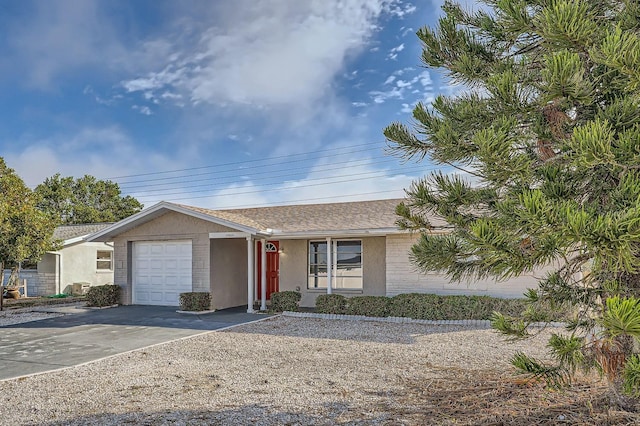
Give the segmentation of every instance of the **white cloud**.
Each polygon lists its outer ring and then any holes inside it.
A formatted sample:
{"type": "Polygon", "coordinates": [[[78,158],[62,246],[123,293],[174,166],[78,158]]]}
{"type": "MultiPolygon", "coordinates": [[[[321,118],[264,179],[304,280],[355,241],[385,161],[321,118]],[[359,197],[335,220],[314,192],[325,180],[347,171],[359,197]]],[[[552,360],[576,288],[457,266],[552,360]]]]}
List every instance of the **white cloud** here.
{"type": "Polygon", "coordinates": [[[408,3],[406,4],[401,4],[393,6],[390,11],[391,14],[396,16],[400,18],[402,18],[406,15],[414,13],[417,9],[415,5],[408,3]]]}
{"type": "Polygon", "coordinates": [[[24,67],[18,71],[24,74],[24,80],[27,85],[41,89],[49,90],[56,87],[51,83],[53,79],[68,70],[83,66],[108,65],[123,57],[125,49],[118,41],[116,33],[106,20],[101,18],[101,2],[97,0],[74,1],[69,0],[33,2],[33,11],[21,21],[15,21],[7,33],[11,51],[5,54],[12,63],[12,68],[24,67]]]}
{"type": "Polygon", "coordinates": [[[432,85],[432,80],[430,75],[429,72],[425,71],[421,73],[418,77],[421,84],[424,88],[430,88],[432,85]]]}
{"type": "MultiPolygon", "coordinates": [[[[334,77],[342,72],[346,59],[362,50],[376,30],[376,22],[382,14],[387,13],[399,16],[411,9],[395,0],[347,0],[340,2],[315,1],[293,2],[286,0],[274,0],[259,2],[251,0],[239,0],[228,6],[217,6],[220,17],[215,24],[201,33],[191,51],[185,51],[183,46],[173,46],[174,51],[184,53],[169,56],[170,60],[159,70],[152,69],[140,76],[122,81],[122,87],[128,92],[167,91],[180,94],[193,103],[207,103],[221,105],[283,106],[288,107],[309,103],[326,96],[334,77]]],[[[167,44],[158,42],[163,48],[167,44]]]]}
{"type": "Polygon", "coordinates": [[[97,103],[102,105],[111,106],[115,104],[116,100],[116,98],[112,98],[110,99],[104,98],[95,93],[94,89],[89,85],[87,85],[83,90],[83,94],[85,95],[92,96],[97,103]]]}
{"type": "MultiPolygon", "coordinates": [[[[270,160],[247,156],[252,164],[217,175],[210,180],[205,177],[202,183],[177,184],[175,190],[149,192],[140,200],[149,205],[162,199],[212,208],[230,208],[240,206],[291,203],[306,203],[399,197],[412,180],[424,173],[425,165],[410,165],[406,167],[398,160],[384,155],[385,144],[381,140],[382,136],[374,142],[371,138],[369,121],[351,117],[349,130],[342,137],[328,144],[313,148],[298,141],[297,148],[302,150],[288,149],[284,151],[279,149],[271,153],[274,157],[270,160]]],[[[240,144],[241,135],[232,134],[235,143],[240,144]]]]}
{"type": "Polygon", "coordinates": [[[405,46],[403,42],[402,44],[399,45],[390,49],[386,59],[389,60],[396,60],[398,56],[398,52],[399,53],[404,50],[405,46]]]}
{"type": "Polygon", "coordinates": [[[369,92],[369,93],[373,100],[377,104],[381,104],[385,102],[389,99],[403,99],[403,89],[395,87],[387,91],[373,91],[369,92]]]}
{"type": "Polygon", "coordinates": [[[406,174],[378,168],[361,160],[355,160],[343,166],[346,172],[335,173],[326,161],[320,161],[302,178],[288,181],[275,185],[267,185],[254,180],[249,180],[229,185],[208,195],[194,195],[192,199],[187,195],[177,202],[211,208],[233,208],[265,205],[304,204],[324,202],[339,202],[399,197],[404,197],[404,190],[421,173],[406,174]]]}
{"type": "Polygon", "coordinates": [[[174,99],[174,100],[183,98],[182,95],[174,93],[169,92],[165,92],[161,94],[160,97],[164,99],[174,99]]]}
{"type": "Polygon", "coordinates": [[[413,28],[409,27],[408,28],[402,27],[401,30],[401,36],[404,37],[411,33],[414,33],[415,31],[413,28]]]}
{"type": "Polygon", "coordinates": [[[391,89],[386,90],[370,91],[369,94],[375,104],[382,104],[389,100],[405,100],[408,94],[420,95],[411,103],[407,102],[401,104],[402,106],[401,112],[405,113],[411,111],[416,104],[420,101],[427,103],[432,102],[435,96],[431,77],[428,70],[423,71],[409,79],[396,79],[394,75],[402,75],[414,69],[412,68],[407,68],[395,71],[391,76],[387,78],[383,84],[385,86],[391,83],[395,83],[391,89]]]}
{"type": "MultiPolygon", "coordinates": [[[[349,138],[353,122],[360,120],[351,107],[361,108],[405,96],[405,91],[394,83],[404,72],[403,81],[410,81],[412,68],[395,71],[384,90],[370,93],[372,100],[351,103],[338,97],[333,80],[347,72],[346,65],[362,51],[379,49],[370,42],[388,15],[402,17],[413,10],[399,0],[311,0],[300,2],[288,0],[237,0],[233,2],[199,2],[197,11],[187,12],[196,3],[167,2],[166,8],[176,8],[176,19],[153,32],[155,38],[146,40],[126,39],[115,30],[114,22],[122,22],[103,14],[104,2],[89,0],[83,2],[59,0],[55,2],[35,2],[37,11],[14,32],[12,45],[27,59],[29,84],[50,89],[61,76],[74,75],[71,71],[92,69],[97,73],[106,70],[107,78],[92,78],[91,83],[96,89],[106,81],[117,85],[115,95],[104,88],[99,97],[89,85],[84,93],[100,102],[116,102],[124,109],[144,114],[159,112],[154,103],[165,103],[180,106],[200,105],[205,107],[180,110],[179,122],[154,149],[146,148],[117,126],[87,127],[72,134],[55,134],[43,139],[14,141],[15,150],[2,154],[31,186],[56,173],[75,176],[90,173],[100,178],[188,167],[197,160],[201,165],[203,152],[211,153],[217,143],[231,143],[225,136],[236,135],[233,143],[255,155],[280,155],[313,150],[342,132],[349,138]],[[177,140],[181,142],[171,154],[163,154],[161,144],[177,140]],[[214,119],[210,105],[223,106],[215,109],[214,119]],[[244,119],[257,117],[257,124],[244,119]],[[124,157],[124,162],[112,160],[124,157]]],[[[396,174],[383,172],[378,180],[335,184],[327,187],[305,187],[309,176],[287,183],[286,200],[359,193],[406,186],[396,174]]],[[[274,195],[256,194],[237,195],[236,204],[257,200],[279,201],[274,195]]],[[[254,187],[267,190],[261,182],[244,181],[219,196],[254,187]]],[[[371,125],[362,120],[370,141],[371,125]]],[[[373,75],[362,70],[358,78],[373,75]]],[[[201,206],[203,200],[194,198],[193,203],[201,206]]],[[[398,53],[404,49],[403,44],[395,47],[398,53]]],[[[81,89],[87,82],[77,82],[81,89]]],[[[362,198],[377,198],[373,194],[362,198]]]]}
{"type": "Polygon", "coordinates": [[[143,148],[136,147],[132,138],[117,125],[107,127],[87,127],[79,129],[74,133],[58,134],[45,139],[34,140],[25,138],[17,141],[13,144],[17,148],[3,154],[7,164],[15,170],[28,186],[34,187],[56,173],[66,176],[80,177],[87,174],[102,178],[131,174],[132,169],[141,172],[173,169],[189,162],[183,163],[178,152],[170,158],[156,152],[151,152],[143,148]],[[113,161],[119,158],[127,161],[113,161]]]}
{"type": "Polygon", "coordinates": [[[147,116],[154,114],[148,106],[145,106],[133,105],[132,108],[133,109],[139,112],[144,115],[148,115],[147,116]]]}
{"type": "Polygon", "coordinates": [[[393,75],[397,76],[401,76],[405,73],[408,72],[413,71],[416,69],[412,67],[404,67],[406,68],[399,69],[393,72],[393,75]]]}

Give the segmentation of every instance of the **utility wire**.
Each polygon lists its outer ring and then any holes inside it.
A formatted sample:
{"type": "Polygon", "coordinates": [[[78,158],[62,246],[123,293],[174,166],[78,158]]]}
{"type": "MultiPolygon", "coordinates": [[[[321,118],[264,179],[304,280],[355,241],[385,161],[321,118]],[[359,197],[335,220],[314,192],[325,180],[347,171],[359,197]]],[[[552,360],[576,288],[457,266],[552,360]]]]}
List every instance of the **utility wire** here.
{"type": "MultiPolygon", "coordinates": [[[[227,166],[245,164],[249,164],[259,162],[270,161],[276,159],[291,158],[293,157],[304,156],[312,154],[326,152],[326,148],[321,150],[310,151],[292,154],[286,154],[263,159],[256,159],[231,162],[212,165],[178,169],[157,172],[153,172],[138,174],[125,175],[105,178],[108,180],[116,181],[120,179],[124,179],[134,177],[139,177],[165,174],[198,170],[227,166]]],[[[364,143],[362,144],[358,144],[335,148],[334,147],[331,156],[335,155],[336,150],[366,146],[371,147],[375,146],[375,143],[364,143]]],[[[313,159],[322,158],[326,158],[327,156],[317,156],[313,159]]],[[[358,150],[352,152],[362,152],[367,150],[358,150]]],[[[123,184],[129,182],[121,182],[123,184]]]]}
{"type": "MultiPolygon", "coordinates": [[[[328,177],[305,179],[304,182],[315,182],[320,181],[319,183],[300,185],[288,188],[272,189],[277,191],[282,190],[298,188],[303,188],[308,186],[329,185],[335,183],[340,183],[370,179],[383,177],[387,175],[388,170],[377,170],[375,171],[364,172],[349,174],[345,174],[328,177]],[[372,175],[369,176],[351,179],[335,180],[331,179],[335,179],[359,176],[364,176],[367,175],[372,175]]],[[[162,194],[163,196],[178,195],[188,193],[192,194],[195,193],[212,192],[212,190],[229,182],[211,185],[207,189],[190,191],[190,187],[188,189],[175,192],[166,192],[162,194]]],[[[418,167],[408,168],[403,168],[402,171],[409,172],[425,170],[429,170],[419,166],[418,167]]],[[[282,184],[279,182],[265,185],[261,183],[262,192],[271,186],[276,186],[282,184]]],[[[153,197],[157,195],[145,195],[144,190],[137,198],[142,199],[153,197]]],[[[158,190],[154,190],[156,193],[158,190]]]]}
{"type": "MultiPolygon", "coordinates": [[[[383,176],[373,176],[369,177],[341,180],[329,182],[324,182],[312,184],[304,185],[299,185],[290,187],[269,189],[271,192],[275,192],[286,191],[295,189],[313,187],[342,183],[359,181],[382,177],[383,176]]],[[[231,196],[248,194],[261,193],[265,191],[265,189],[258,189],[260,190],[243,191],[235,192],[231,194],[221,194],[215,196],[231,196]]],[[[214,196],[210,193],[209,195],[197,196],[174,198],[171,200],[180,200],[191,199],[208,198],[214,196]]],[[[139,198],[145,198],[144,196],[139,198]]]]}
{"type": "MultiPolygon", "coordinates": [[[[259,169],[278,166],[285,167],[292,164],[302,164],[310,162],[314,162],[321,159],[332,159],[338,156],[345,156],[349,154],[355,154],[365,152],[361,150],[354,150],[356,151],[337,152],[333,152],[324,156],[315,156],[317,157],[302,160],[288,161],[283,161],[267,164],[258,164],[254,165],[250,168],[234,168],[221,170],[217,170],[197,173],[190,173],[186,175],[168,176],[148,179],[134,180],[119,183],[119,186],[126,187],[131,184],[146,184],[149,182],[172,181],[199,176],[209,176],[218,175],[231,172],[234,173],[239,173],[246,170],[259,169]]],[[[255,160],[258,161],[270,161],[268,160],[255,160]]]]}
{"type": "MultiPolygon", "coordinates": [[[[196,185],[190,185],[189,188],[194,188],[206,186],[234,183],[241,179],[251,178],[265,175],[269,175],[264,179],[270,179],[299,176],[299,173],[291,173],[297,171],[308,171],[309,167],[302,167],[298,168],[288,168],[288,173],[273,174],[273,171],[258,171],[229,176],[222,177],[222,179],[226,178],[229,180],[221,180],[217,179],[212,183],[196,185]]],[[[179,189],[181,185],[189,183],[206,182],[212,182],[211,178],[204,178],[202,179],[195,179],[176,182],[172,182],[138,185],[122,188],[120,189],[124,192],[132,193],[141,192],[155,192],[175,189],[179,189]],[[161,186],[163,188],[149,189],[146,188],[161,186]],[[142,191],[135,191],[136,188],[142,188],[142,191]]],[[[350,168],[361,166],[365,166],[378,165],[391,162],[394,159],[385,159],[378,161],[370,161],[370,159],[364,159],[362,160],[334,162],[330,165],[332,166],[348,164],[350,168]]],[[[325,172],[339,170],[344,170],[345,166],[337,166],[339,167],[315,168],[313,172],[325,172]]]]}

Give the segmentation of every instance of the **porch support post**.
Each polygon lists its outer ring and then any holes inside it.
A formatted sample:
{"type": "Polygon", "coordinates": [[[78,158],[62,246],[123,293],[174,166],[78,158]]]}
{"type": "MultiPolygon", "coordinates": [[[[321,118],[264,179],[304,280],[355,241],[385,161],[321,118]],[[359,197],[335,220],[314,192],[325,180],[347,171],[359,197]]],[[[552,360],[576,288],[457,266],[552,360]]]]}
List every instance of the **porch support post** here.
{"type": "Polygon", "coordinates": [[[326,237],[327,245],[327,294],[332,294],[332,274],[333,270],[332,251],[332,242],[331,237],[326,237]]]}
{"type": "Polygon", "coordinates": [[[247,300],[248,302],[247,313],[254,313],[253,305],[254,301],[254,264],[254,248],[253,239],[250,235],[246,237],[247,243],[247,300]]]}
{"type": "Polygon", "coordinates": [[[261,284],[261,304],[260,311],[266,311],[267,282],[266,263],[267,265],[266,258],[266,250],[267,240],[262,238],[261,243],[261,278],[260,276],[261,284]]]}

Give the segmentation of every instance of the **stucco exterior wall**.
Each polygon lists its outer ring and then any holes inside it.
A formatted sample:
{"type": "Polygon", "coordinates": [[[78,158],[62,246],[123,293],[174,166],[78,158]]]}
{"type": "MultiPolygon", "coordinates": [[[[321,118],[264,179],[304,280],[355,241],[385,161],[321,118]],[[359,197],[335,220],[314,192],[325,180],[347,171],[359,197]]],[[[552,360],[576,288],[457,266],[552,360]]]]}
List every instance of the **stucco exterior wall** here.
{"type": "Polygon", "coordinates": [[[483,295],[506,298],[518,298],[522,297],[527,288],[537,288],[537,277],[542,276],[543,272],[535,274],[527,274],[504,281],[498,281],[494,279],[476,280],[467,282],[453,283],[443,274],[432,273],[424,274],[416,271],[415,266],[410,262],[409,257],[410,250],[417,237],[408,234],[387,236],[386,252],[387,262],[386,278],[387,286],[386,290],[388,297],[403,293],[429,293],[443,295],[483,295]]]}
{"type": "Polygon", "coordinates": [[[210,251],[212,307],[215,309],[221,309],[239,306],[247,304],[247,243],[246,239],[212,239],[210,245],[210,251]]]}
{"type": "Polygon", "coordinates": [[[91,286],[110,284],[114,283],[114,274],[113,270],[97,270],[97,251],[113,251],[113,246],[111,243],[93,242],[84,242],[65,247],[59,251],[61,254],[61,274],[60,291],[68,294],[72,292],[72,283],[87,283],[91,286]]]}
{"type": "MultiPolygon", "coordinates": [[[[308,250],[309,240],[280,240],[280,247],[283,251],[280,255],[280,291],[291,290],[300,291],[302,296],[299,306],[306,307],[314,307],[317,296],[326,293],[326,289],[307,289],[308,269],[308,250]]],[[[333,289],[333,293],[343,295],[347,297],[367,295],[386,295],[385,283],[386,275],[386,264],[385,237],[360,238],[362,242],[363,290],[333,289]]]]}
{"type": "Polygon", "coordinates": [[[310,300],[315,301],[315,297],[309,294],[306,288],[307,278],[307,272],[308,240],[279,240],[279,246],[282,253],[279,254],[279,291],[300,291],[302,295],[301,306],[314,306],[309,304],[310,300]]]}
{"type": "Polygon", "coordinates": [[[72,290],[72,284],[82,282],[93,286],[114,283],[114,270],[97,270],[97,254],[98,250],[114,251],[112,245],[108,243],[96,242],[83,242],[64,247],[56,252],[45,253],[37,265],[37,270],[21,270],[21,279],[27,279],[27,295],[32,296],[47,296],[62,293],[70,294],[72,290]]]}
{"type": "Polygon", "coordinates": [[[192,271],[193,291],[211,291],[210,270],[211,261],[209,232],[233,232],[233,229],[186,215],[174,212],[168,212],[160,216],[123,233],[114,238],[114,283],[122,287],[122,304],[131,304],[131,292],[132,278],[131,267],[132,263],[131,254],[132,241],[140,241],[192,240],[192,271]]]}

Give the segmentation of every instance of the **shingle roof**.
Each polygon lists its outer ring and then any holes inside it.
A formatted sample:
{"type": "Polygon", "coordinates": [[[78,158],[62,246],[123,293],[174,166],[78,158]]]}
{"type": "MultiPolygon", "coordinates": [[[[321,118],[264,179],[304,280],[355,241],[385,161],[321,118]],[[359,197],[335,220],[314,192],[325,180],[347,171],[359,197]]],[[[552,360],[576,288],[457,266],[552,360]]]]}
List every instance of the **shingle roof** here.
{"type": "MultiPolygon", "coordinates": [[[[225,210],[213,210],[183,205],[181,207],[214,217],[260,230],[272,229],[283,233],[310,232],[344,230],[389,229],[397,227],[395,223],[398,218],[395,213],[395,208],[402,199],[388,199],[382,200],[319,204],[297,205],[225,210]]],[[[437,219],[432,219],[432,225],[437,227],[446,225],[444,221],[437,219]]]]}
{"type": "Polygon", "coordinates": [[[103,229],[113,224],[111,223],[100,223],[96,224],[87,224],[65,225],[57,227],[54,231],[53,237],[56,239],[67,240],[75,238],[80,237],[93,233],[103,229]]]}

